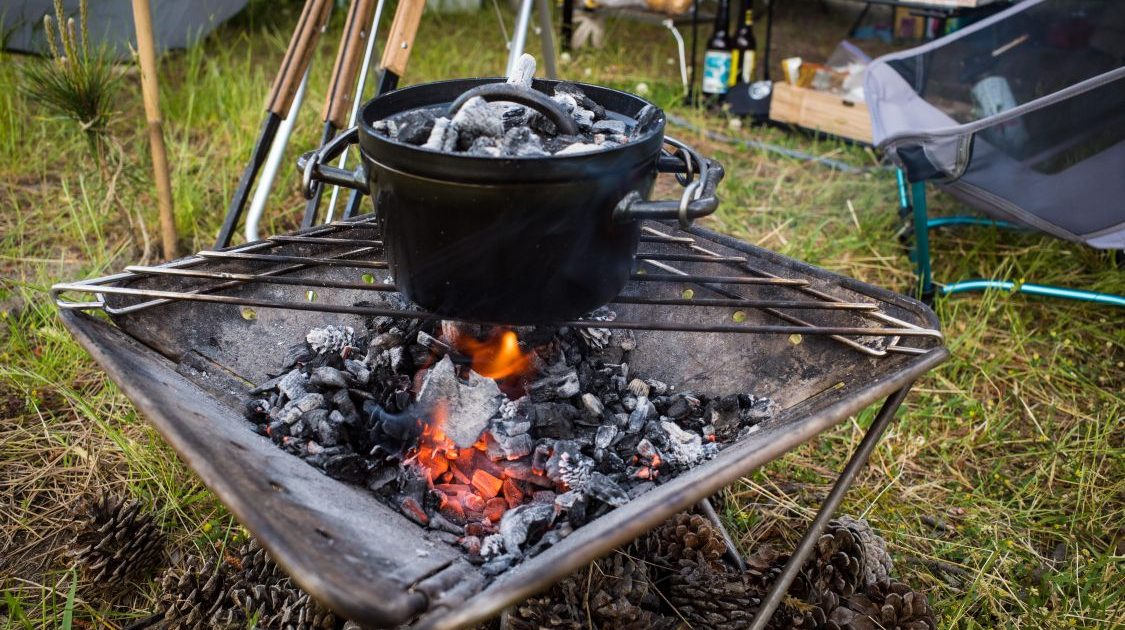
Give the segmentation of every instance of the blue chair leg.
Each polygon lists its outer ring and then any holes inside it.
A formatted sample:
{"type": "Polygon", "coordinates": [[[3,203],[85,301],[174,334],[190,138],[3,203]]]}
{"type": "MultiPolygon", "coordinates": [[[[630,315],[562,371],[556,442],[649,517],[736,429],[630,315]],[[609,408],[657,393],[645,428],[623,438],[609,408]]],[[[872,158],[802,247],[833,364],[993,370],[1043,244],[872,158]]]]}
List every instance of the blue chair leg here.
{"type": "Polygon", "coordinates": [[[915,266],[919,298],[928,303],[932,303],[934,292],[931,268],[931,258],[928,235],[929,224],[928,220],[925,187],[924,181],[910,184],[913,210],[914,240],[912,252],[912,256],[915,266]]]}

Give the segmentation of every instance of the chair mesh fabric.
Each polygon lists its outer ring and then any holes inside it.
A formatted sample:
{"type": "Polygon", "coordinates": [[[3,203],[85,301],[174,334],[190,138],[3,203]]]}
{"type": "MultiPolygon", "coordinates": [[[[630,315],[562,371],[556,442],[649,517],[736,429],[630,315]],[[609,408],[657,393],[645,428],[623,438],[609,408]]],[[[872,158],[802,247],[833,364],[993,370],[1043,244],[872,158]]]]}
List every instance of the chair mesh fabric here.
{"type": "Polygon", "coordinates": [[[998,218],[1019,222],[1063,238],[1101,248],[1125,248],[1125,2],[1118,0],[1029,0],[932,43],[876,59],[866,72],[865,95],[872,118],[875,143],[915,181],[929,179],[972,206],[998,218]]]}

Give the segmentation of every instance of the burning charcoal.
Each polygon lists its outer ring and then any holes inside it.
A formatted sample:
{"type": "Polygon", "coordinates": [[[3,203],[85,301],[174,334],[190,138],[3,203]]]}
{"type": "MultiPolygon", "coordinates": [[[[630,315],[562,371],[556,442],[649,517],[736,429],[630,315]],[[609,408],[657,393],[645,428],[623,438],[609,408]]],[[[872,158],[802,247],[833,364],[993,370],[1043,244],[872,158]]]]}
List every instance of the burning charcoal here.
{"type": "Polygon", "coordinates": [[[273,441],[278,442],[284,437],[288,435],[288,424],[280,420],[269,423],[266,433],[273,441]]]}
{"type": "Polygon", "coordinates": [[[581,400],[584,408],[589,415],[596,418],[600,418],[604,410],[604,404],[593,394],[588,392],[582,395],[581,400]]]}
{"type": "Polygon", "coordinates": [[[664,453],[669,462],[684,468],[691,467],[708,456],[707,452],[699,435],[682,429],[674,423],[665,421],[660,424],[668,436],[668,450],[664,453]]]}
{"type": "Polygon", "coordinates": [[[592,128],[595,133],[612,134],[624,134],[626,131],[626,127],[623,121],[612,119],[607,119],[605,120],[601,120],[593,124],[592,128]]]}
{"type": "Polygon", "coordinates": [[[464,527],[454,524],[440,514],[433,514],[429,516],[428,527],[432,529],[445,532],[459,536],[464,536],[464,527]]]}
{"type": "Polygon", "coordinates": [[[507,83],[515,85],[529,90],[532,89],[532,83],[534,75],[536,71],[536,60],[531,54],[523,53],[513,66],[507,78],[507,83]]]}
{"type": "Polygon", "coordinates": [[[457,378],[454,366],[448,355],[430,369],[418,397],[418,405],[425,409],[434,409],[439,403],[446,406],[447,420],[443,429],[447,437],[460,447],[465,448],[472,446],[488,426],[490,420],[499,410],[503,397],[495,381],[470,371],[468,382],[463,382],[457,378]]]}
{"type": "Polygon", "coordinates": [[[512,479],[504,479],[502,486],[502,492],[507,502],[509,507],[514,507],[524,502],[525,494],[512,479]]]}
{"type": "Polygon", "coordinates": [[[482,555],[482,543],[480,538],[476,536],[465,536],[460,540],[460,544],[469,556],[478,556],[482,555]]]}
{"type": "Polygon", "coordinates": [[[333,389],[343,389],[348,387],[348,383],[343,372],[335,368],[327,366],[323,366],[315,369],[310,378],[310,383],[315,386],[333,389]]]}
{"type": "Polygon", "coordinates": [[[421,145],[427,141],[434,125],[435,115],[434,110],[420,109],[413,109],[396,115],[395,120],[397,127],[396,140],[413,145],[421,145]]]}
{"type": "Polygon", "coordinates": [[[429,517],[419,503],[414,497],[409,496],[402,499],[400,506],[403,514],[418,524],[425,526],[429,521],[429,517]]]}
{"type": "Polygon", "coordinates": [[[307,393],[307,376],[299,370],[293,370],[284,376],[280,381],[277,386],[280,392],[292,401],[302,397],[307,393]]]}
{"type": "Polygon", "coordinates": [[[471,483],[474,489],[486,500],[492,499],[498,495],[502,486],[502,481],[494,476],[482,470],[475,470],[471,479],[471,483]]]}
{"type": "Polygon", "coordinates": [[[370,380],[371,372],[363,362],[351,359],[344,360],[344,367],[358,385],[364,386],[368,384],[370,380]]]}
{"type": "Polygon", "coordinates": [[[508,509],[508,502],[502,497],[497,496],[486,501],[483,511],[485,518],[494,523],[498,523],[501,519],[503,515],[508,509]]]}
{"type": "Polygon", "coordinates": [[[347,346],[355,346],[355,336],[353,327],[330,325],[325,327],[310,329],[306,336],[306,341],[313,350],[319,354],[332,353],[337,353],[347,346]]]}
{"type": "Polygon", "coordinates": [[[605,475],[599,472],[594,472],[589,477],[584,489],[586,494],[602,502],[615,507],[619,507],[626,504],[629,499],[628,494],[615,482],[605,475]]]}
{"type": "Polygon", "coordinates": [[[525,544],[532,542],[552,524],[556,515],[554,504],[544,503],[529,503],[512,509],[505,512],[500,522],[499,531],[503,541],[505,550],[516,555],[525,544]]]}
{"type": "Polygon", "coordinates": [[[268,419],[270,408],[269,401],[262,399],[255,399],[248,402],[245,407],[244,416],[252,422],[257,423],[268,419]]]}
{"type": "Polygon", "coordinates": [[[428,138],[422,146],[424,148],[439,151],[448,151],[455,145],[457,138],[457,133],[451,126],[451,122],[449,118],[443,116],[435,119],[428,138]]]}
{"type": "Polygon", "coordinates": [[[618,434],[618,429],[616,426],[608,425],[602,425],[597,431],[595,442],[595,446],[600,449],[604,449],[609,448],[615,438],[618,434]]]}
{"type": "Polygon", "coordinates": [[[468,149],[478,137],[500,138],[504,135],[503,120],[498,111],[492,108],[483,98],[473,97],[464,103],[451,120],[451,126],[457,135],[457,146],[462,150],[468,149]]]}

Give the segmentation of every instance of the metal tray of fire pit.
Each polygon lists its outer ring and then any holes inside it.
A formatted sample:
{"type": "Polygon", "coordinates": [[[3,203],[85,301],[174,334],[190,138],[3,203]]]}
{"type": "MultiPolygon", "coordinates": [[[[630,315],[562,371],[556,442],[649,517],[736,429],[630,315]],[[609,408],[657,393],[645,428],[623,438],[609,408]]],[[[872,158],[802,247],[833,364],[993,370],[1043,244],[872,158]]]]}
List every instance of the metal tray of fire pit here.
{"type": "Polygon", "coordinates": [[[423,628],[457,628],[485,620],[553,583],[854,414],[904,388],[948,357],[933,312],[916,301],[703,229],[680,230],[657,222],[644,226],[638,273],[611,307],[619,316],[614,322],[577,320],[568,325],[634,329],[638,345],[630,363],[635,371],[682,388],[716,395],[746,391],[772,397],[781,413],[713,458],[580,528],[559,543],[488,581],[454,549],[361,489],[330,478],[256,434],[241,412],[249,388],[266,379],[292,341],[310,328],[331,323],[359,326],[364,315],[438,316],[395,308],[386,298],[393,292],[373,217],[365,216],[218,251],[207,251],[157,267],[131,267],[121,274],[55,286],[52,291],[67,327],[183,459],[305,591],[347,617],[381,627],[410,623],[423,628]]]}

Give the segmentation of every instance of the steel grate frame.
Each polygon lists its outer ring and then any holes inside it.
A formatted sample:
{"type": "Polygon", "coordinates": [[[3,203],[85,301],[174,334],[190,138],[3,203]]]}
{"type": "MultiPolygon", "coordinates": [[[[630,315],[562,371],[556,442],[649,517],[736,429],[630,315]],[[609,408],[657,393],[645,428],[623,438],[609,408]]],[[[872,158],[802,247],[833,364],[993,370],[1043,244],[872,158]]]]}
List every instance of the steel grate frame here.
{"type": "MultiPolygon", "coordinates": [[[[643,226],[637,269],[624,291],[609,305],[629,305],[631,318],[608,321],[586,318],[557,323],[561,326],[710,333],[826,336],[854,351],[877,358],[893,354],[923,354],[929,350],[926,340],[941,342],[942,332],[905,322],[885,312],[880,302],[842,297],[813,286],[808,278],[778,276],[755,266],[747,256],[722,254],[704,246],[706,242],[667,224],[648,222],[643,226]],[[720,309],[754,310],[770,315],[770,323],[741,323],[737,318],[730,321],[662,322],[661,313],[667,309],[696,309],[700,320],[720,309]],[[643,283],[648,290],[644,296],[629,290],[643,283]],[[652,295],[653,285],[660,287],[659,295],[652,295]]],[[[318,289],[340,289],[388,294],[397,292],[393,284],[378,283],[366,270],[388,270],[379,238],[360,237],[376,229],[375,216],[369,215],[312,228],[293,235],[280,235],[222,250],[208,250],[159,266],[128,266],[123,272],[89,280],[56,284],[50,292],[61,310],[102,311],[112,316],[127,315],[180,300],[255,308],[271,308],[371,316],[387,316],[434,320],[452,318],[431,312],[364,304],[331,302],[332,292],[322,294],[329,299],[281,300],[256,298],[240,295],[237,288],[258,283],[303,288],[310,299],[318,289]],[[302,277],[297,273],[317,267],[353,268],[365,281],[354,282],[302,277]],[[232,271],[215,268],[231,261],[255,265],[254,271],[232,271]],[[314,252],[303,256],[275,251],[284,245],[301,245],[314,252]],[[174,289],[174,280],[200,280],[199,287],[174,289]],[[132,301],[126,305],[114,305],[106,296],[124,296],[132,301]],[[145,278],[146,287],[129,286],[145,278]]]]}

